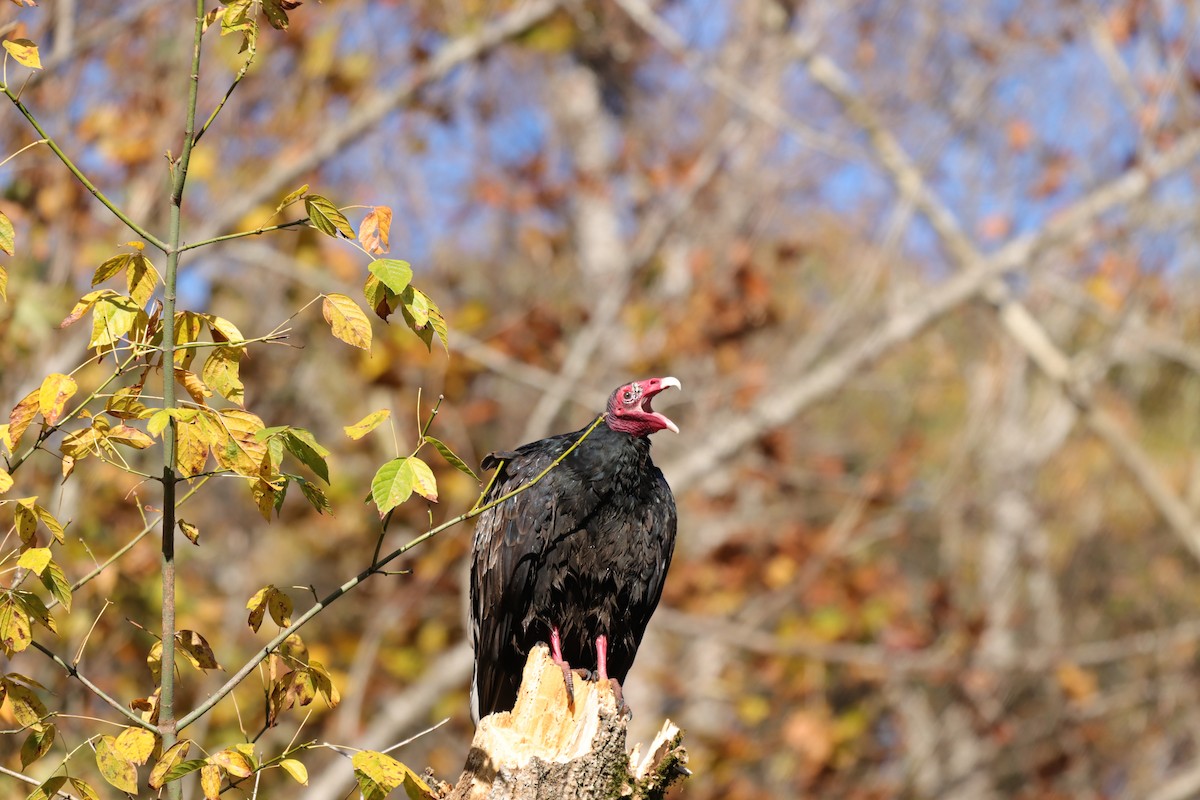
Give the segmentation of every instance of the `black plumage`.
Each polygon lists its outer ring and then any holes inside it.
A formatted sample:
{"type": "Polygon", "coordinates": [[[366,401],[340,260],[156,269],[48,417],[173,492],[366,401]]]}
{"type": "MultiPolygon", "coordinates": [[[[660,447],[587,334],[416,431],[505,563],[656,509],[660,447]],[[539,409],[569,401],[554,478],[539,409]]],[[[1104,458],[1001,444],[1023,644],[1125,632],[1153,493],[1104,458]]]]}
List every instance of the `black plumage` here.
{"type": "MultiPolygon", "coordinates": [[[[673,377],[635,382],[619,388],[611,398],[605,420],[537,484],[480,515],[475,531],[470,584],[475,669],[472,691],[472,711],[476,718],[513,707],[528,652],[538,642],[550,642],[561,664],[597,670],[598,677],[624,681],[651,616],[660,599],[676,536],[676,508],[671,490],[651,459],[649,433],[676,425],[650,408],[650,398],[667,387],[680,385],[673,377]]],[[[549,437],[485,459],[483,466],[499,469],[486,496],[487,503],[533,480],[584,435],[588,426],[576,432],[549,437]]]]}

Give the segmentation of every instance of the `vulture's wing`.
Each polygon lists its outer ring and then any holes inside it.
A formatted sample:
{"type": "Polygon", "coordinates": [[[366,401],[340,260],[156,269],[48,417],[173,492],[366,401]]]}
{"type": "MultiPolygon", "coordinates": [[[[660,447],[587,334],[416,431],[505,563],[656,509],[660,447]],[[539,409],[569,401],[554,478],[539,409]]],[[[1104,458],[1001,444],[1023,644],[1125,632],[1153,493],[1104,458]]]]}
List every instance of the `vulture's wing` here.
{"type": "MultiPolygon", "coordinates": [[[[512,644],[522,633],[534,579],[543,553],[550,541],[575,531],[590,507],[594,507],[596,487],[587,486],[566,459],[531,488],[481,514],[476,522],[470,580],[472,630],[475,648],[475,670],[472,688],[472,710],[477,720],[501,707],[510,707],[515,698],[524,664],[512,644]]],[[[490,502],[533,480],[560,457],[583,432],[579,432],[542,439],[511,452],[492,454],[483,460],[483,468],[498,467],[498,473],[484,502],[490,502]]]]}

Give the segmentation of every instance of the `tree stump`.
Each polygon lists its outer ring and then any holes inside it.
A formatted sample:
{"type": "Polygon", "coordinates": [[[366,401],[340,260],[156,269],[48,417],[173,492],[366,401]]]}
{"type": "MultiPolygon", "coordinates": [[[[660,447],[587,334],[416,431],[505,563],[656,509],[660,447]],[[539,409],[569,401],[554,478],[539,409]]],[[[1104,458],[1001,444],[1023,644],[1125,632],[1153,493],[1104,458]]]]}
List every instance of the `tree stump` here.
{"type": "Polygon", "coordinates": [[[682,733],[671,721],[666,721],[643,757],[636,746],[631,754],[626,749],[628,715],[621,713],[611,685],[574,679],[574,704],[569,703],[561,669],[550,658],[548,649],[540,646],[532,650],[524,670],[521,688],[513,711],[491,714],[480,721],[459,782],[447,796],[447,800],[575,800],[606,800],[612,798],[661,798],[672,781],[689,774],[685,767],[687,756],[681,745],[682,733]]]}

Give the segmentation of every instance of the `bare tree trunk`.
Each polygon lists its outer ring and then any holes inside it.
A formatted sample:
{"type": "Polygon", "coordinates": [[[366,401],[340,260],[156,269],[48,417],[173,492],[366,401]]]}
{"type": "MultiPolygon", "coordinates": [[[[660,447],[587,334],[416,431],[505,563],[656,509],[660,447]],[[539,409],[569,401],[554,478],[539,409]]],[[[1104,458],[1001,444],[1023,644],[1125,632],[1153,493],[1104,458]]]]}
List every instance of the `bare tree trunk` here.
{"type": "Polygon", "coordinates": [[[574,679],[574,703],[568,702],[563,674],[544,647],[538,647],[529,655],[515,709],[486,716],[478,725],[463,772],[447,800],[528,800],[532,798],[594,799],[617,798],[661,798],[670,784],[686,774],[686,753],[681,746],[682,732],[667,720],[643,757],[637,745],[631,753],[626,751],[626,734],[629,715],[620,711],[611,685],[574,679]]]}

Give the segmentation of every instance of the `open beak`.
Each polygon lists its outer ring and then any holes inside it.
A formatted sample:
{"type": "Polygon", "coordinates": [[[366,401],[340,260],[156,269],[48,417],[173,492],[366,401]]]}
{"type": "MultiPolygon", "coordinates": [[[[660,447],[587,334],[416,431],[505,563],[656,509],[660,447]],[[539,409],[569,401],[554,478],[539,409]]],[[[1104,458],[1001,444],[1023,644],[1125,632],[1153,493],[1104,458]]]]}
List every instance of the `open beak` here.
{"type": "Polygon", "coordinates": [[[644,413],[659,420],[664,428],[679,434],[678,426],[663,414],[654,411],[650,405],[653,397],[664,390],[671,387],[681,389],[681,382],[675,377],[665,377],[648,382],[641,404],[641,408],[644,413]]]}

